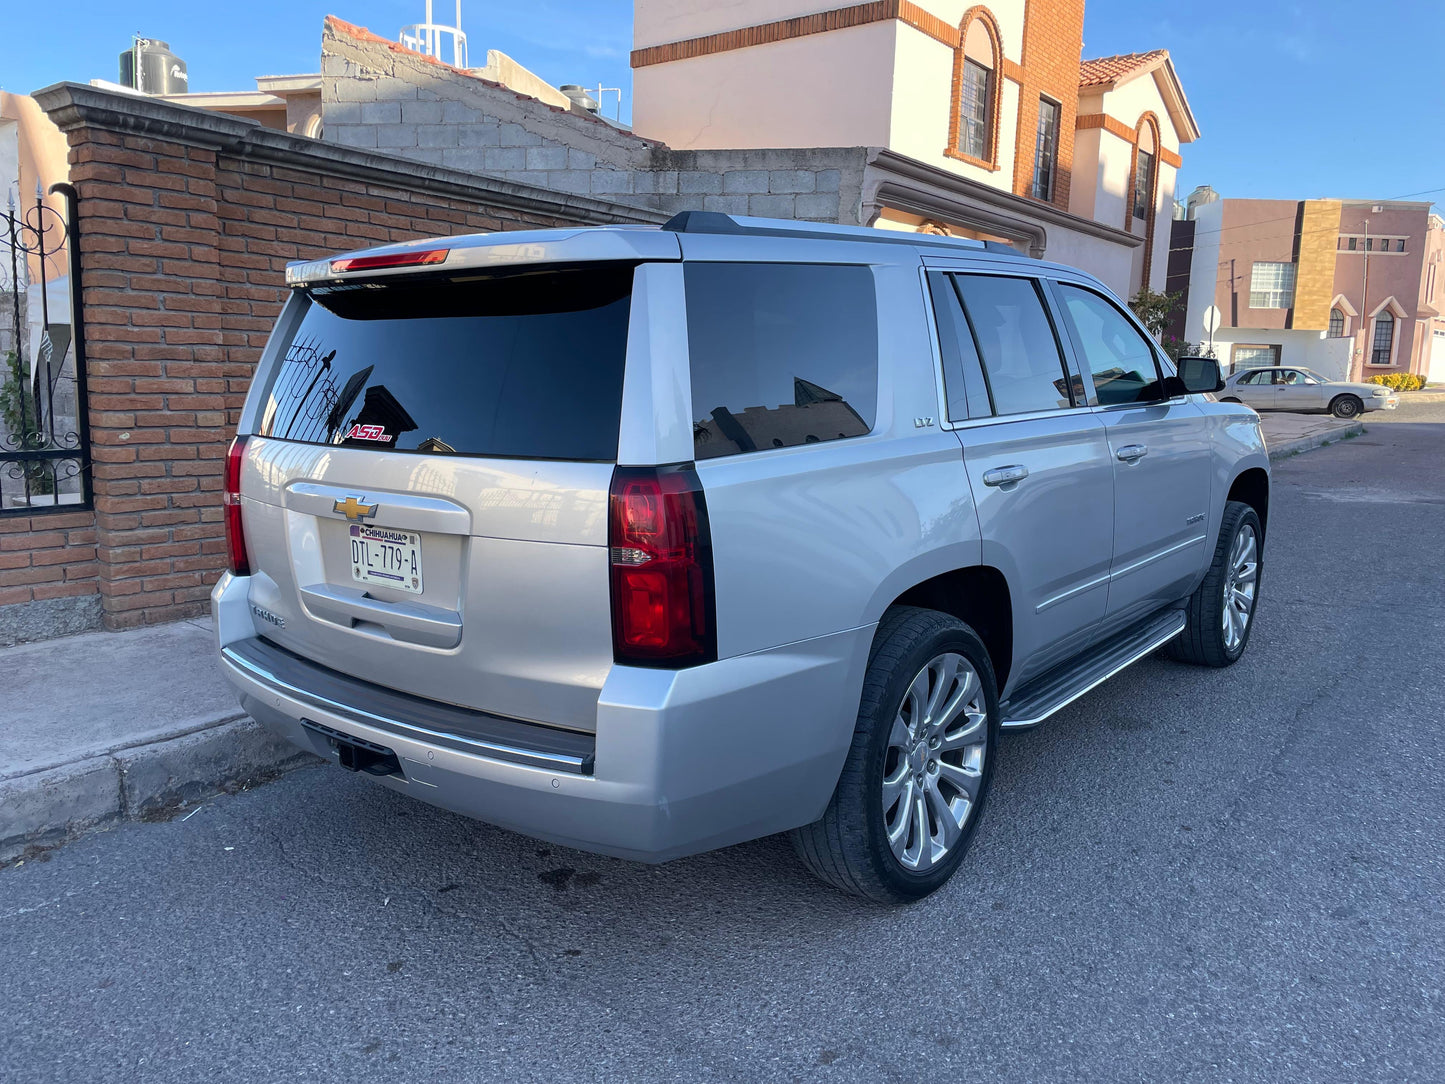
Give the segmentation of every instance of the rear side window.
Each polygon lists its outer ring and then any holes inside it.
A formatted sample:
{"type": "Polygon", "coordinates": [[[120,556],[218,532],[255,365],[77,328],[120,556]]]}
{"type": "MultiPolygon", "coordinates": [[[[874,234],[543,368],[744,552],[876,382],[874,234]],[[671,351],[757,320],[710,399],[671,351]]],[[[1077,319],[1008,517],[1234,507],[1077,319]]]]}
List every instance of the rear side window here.
{"type": "Polygon", "coordinates": [[[866,435],[874,425],[877,399],[878,339],[875,287],[870,268],[855,266],[728,263],[688,263],[684,269],[691,376],[694,452],[697,459],[866,435]]]}
{"type": "Polygon", "coordinates": [[[259,434],[283,440],[428,453],[499,457],[607,461],[616,459],[633,266],[613,265],[493,276],[352,284],[310,293],[311,302],[284,352],[264,407],[259,434]]]}
{"type": "Polygon", "coordinates": [[[1160,384],[1154,352],[1144,337],[1111,303],[1098,294],[1066,283],[1060,283],[1059,288],[1068,320],[1072,325],[1085,362],[1091,371],[1099,405],[1111,405],[1155,401],[1160,398],[1160,384]]]}
{"type": "Polygon", "coordinates": [[[1059,345],[1035,281],[1024,278],[977,275],[959,275],[954,278],[984,367],[995,414],[1004,415],[1071,407],[1070,386],[1059,345]]]}
{"type": "Polygon", "coordinates": [[[977,347],[954,284],[954,276],[934,270],[928,276],[943,366],[948,419],[952,421],[988,417],[992,413],[977,347]]]}

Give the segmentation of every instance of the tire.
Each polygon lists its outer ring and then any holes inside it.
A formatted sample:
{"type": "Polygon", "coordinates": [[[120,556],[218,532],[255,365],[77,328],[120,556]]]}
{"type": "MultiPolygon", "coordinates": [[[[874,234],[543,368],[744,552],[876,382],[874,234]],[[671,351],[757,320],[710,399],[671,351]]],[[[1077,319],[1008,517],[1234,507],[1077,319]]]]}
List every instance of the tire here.
{"type": "Polygon", "coordinates": [[[1357,396],[1345,394],[1336,397],[1330,404],[1330,412],[1335,418],[1347,419],[1357,417],[1363,410],[1363,403],[1357,396]]]}
{"type": "Polygon", "coordinates": [[[821,819],[790,833],[796,852],[815,876],[845,892],[884,904],[906,904],[923,898],[944,885],[962,862],[984,809],[996,758],[1000,719],[994,671],[983,643],[970,627],[943,613],[914,607],[892,607],[884,616],[874,637],[853,740],[833,795],[821,819]],[[939,730],[927,710],[941,700],[944,710],[953,709],[939,730]],[[973,787],[971,800],[955,779],[973,787]],[[892,806],[885,805],[889,795],[897,795],[892,806]]]}
{"type": "MultiPolygon", "coordinates": [[[[1177,661],[1212,667],[1227,667],[1238,661],[1247,647],[1257,606],[1262,570],[1263,531],[1258,517],[1252,506],[1230,500],[1226,505],[1213,559],[1201,585],[1189,598],[1186,611],[1187,623],[1180,635],[1166,646],[1164,655],[1177,661]],[[1226,626],[1226,597],[1237,585],[1242,591],[1246,583],[1251,590],[1242,628],[1234,621],[1232,630],[1226,626]],[[1236,551],[1237,540],[1246,532],[1252,532],[1253,559],[1248,570],[1237,570],[1235,566],[1241,557],[1250,554],[1245,544],[1242,554],[1236,551]]],[[[1236,601],[1235,612],[1240,612],[1236,601]]]]}

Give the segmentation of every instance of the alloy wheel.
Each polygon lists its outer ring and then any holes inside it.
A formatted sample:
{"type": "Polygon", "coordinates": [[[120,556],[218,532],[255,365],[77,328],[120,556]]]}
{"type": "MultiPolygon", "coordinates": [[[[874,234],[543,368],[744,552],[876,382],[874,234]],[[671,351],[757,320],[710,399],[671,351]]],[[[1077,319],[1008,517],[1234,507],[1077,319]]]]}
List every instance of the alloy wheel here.
{"type": "Polygon", "coordinates": [[[983,684],[971,663],[961,654],[946,651],[928,662],[911,681],[897,710],[886,748],[881,799],[886,834],[894,855],[906,869],[924,872],[946,858],[963,835],[963,828],[978,802],[988,741],[988,713],[983,684]]]}
{"type": "Polygon", "coordinates": [[[1254,528],[1245,523],[1237,533],[1231,547],[1229,562],[1223,589],[1224,598],[1222,628],[1226,648],[1231,654],[1239,650],[1249,626],[1256,597],[1258,578],[1258,540],[1254,528]]]}

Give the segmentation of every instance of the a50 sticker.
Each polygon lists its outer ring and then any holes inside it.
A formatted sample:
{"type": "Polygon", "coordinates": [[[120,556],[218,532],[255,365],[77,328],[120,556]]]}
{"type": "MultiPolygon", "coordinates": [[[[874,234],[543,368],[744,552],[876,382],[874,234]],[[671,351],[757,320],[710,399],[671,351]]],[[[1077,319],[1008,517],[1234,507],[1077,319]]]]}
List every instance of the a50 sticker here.
{"type": "Polygon", "coordinates": [[[373,424],[354,424],[346,434],[344,439],[352,439],[383,442],[389,439],[382,425],[373,424]]]}

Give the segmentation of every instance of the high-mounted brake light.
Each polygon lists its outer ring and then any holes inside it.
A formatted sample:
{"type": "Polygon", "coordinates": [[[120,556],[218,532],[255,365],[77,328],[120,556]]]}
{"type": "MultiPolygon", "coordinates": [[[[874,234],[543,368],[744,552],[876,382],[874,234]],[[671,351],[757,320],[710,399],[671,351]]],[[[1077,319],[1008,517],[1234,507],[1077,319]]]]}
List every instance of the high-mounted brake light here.
{"type": "Polygon", "coordinates": [[[674,466],[654,468],[617,468],[610,489],[609,541],[614,658],[619,663],[648,666],[679,667],[716,659],[716,627],[710,535],[703,492],[694,469],[674,466]]]}
{"type": "Polygon", "coordinates": [[[387,269],[438,264],[445,261],[450,250],[446,248],[421,251],[409,251],[371,256],[355,257],[330,261],[330,272],[337,273],[387,269]]]}
{"type": "Polygon", "coordinates": [[[237,436],[230,446],[225,463],[223,497],[224,521],[227,542],[228,564],[231,573],[240,576],[250,576],[249,559],[243,529],[240,490],[240,478],[245,456],[246,436],[237,436]]]}

